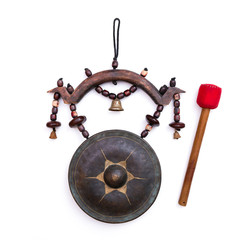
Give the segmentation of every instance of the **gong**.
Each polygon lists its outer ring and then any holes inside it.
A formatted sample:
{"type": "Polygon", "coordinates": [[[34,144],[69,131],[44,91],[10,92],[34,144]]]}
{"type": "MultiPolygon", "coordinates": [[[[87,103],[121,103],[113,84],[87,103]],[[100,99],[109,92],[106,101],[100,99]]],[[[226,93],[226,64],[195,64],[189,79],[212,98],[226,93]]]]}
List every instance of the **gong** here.
{"type": "Polygon", "coordinates": [[[79,146],[72,158],[69,168],[69,177],[68,175],[70,189],[73,196],[80,208],[90,216],[101,221],[111,223],[123,223],[135,219],[144,213],[154,202],[159,192],[161,181],[161,168],[156,154],[149,144],[144,140],[138,136],[130,132],[121,130],[110,130],[95,134],[79,146]]]}

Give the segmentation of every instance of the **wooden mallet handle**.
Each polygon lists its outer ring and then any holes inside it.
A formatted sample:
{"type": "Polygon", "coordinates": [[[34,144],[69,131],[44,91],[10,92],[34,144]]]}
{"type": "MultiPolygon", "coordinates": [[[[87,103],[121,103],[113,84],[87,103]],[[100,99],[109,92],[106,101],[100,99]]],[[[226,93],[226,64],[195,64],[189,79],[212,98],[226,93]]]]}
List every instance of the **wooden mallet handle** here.
{"type": "Polygon", "coordinates": [[[200,86],[198,94],[197,102],[200,107],[202,107],[202,109],[197,129],[192,149],[188,164],[187,170],[185,176],[184,182],[182,188],[181,194],[179,200],[179,204],[183,206],[187,205],[188,198],[191,186],[192,181],[196,166],[201,145],[205,130],[208,118],[210,111],[210,109],[213,109],[217,107],[220,99],[221,93],[221,88],[218,87],[214,85],[208,84],[204,84],[200,86]]]}

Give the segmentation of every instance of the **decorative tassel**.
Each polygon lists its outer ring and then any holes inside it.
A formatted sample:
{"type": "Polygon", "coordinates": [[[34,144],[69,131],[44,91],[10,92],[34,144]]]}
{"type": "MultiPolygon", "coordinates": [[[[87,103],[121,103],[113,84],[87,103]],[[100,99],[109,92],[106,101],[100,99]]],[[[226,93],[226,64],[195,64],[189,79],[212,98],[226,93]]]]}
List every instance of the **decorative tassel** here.
{"type": "Polygon", "coordinates": [[[56,139],[57,137],[55,128],[53,128],[53,131],[51,133],[49,138],[52,139],[56,139]]]}
{"type": "Polygon", "coordinates": [[[181,138],[181,137],[178,131],[176,130],[175,129],[174,135],[174,139],[178,139],[181,138]]]}

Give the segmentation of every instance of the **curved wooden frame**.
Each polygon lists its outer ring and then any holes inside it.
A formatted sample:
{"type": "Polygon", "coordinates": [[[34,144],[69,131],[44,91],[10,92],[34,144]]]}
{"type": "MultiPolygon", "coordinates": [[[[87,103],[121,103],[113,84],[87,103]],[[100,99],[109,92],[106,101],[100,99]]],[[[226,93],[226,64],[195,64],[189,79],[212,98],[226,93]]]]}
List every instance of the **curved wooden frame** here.
{"type": "Polygon", "coordinates": [[[144,77],[138,74],[131,71],[125,70],[120,70],[114,69],[112,70],[108,70],[96,73],[86,79],[81,83],[78,86],[72,94],[69,94],[66,87],[58,87],[53,89],[47,92],[52,93],[59,92],[65,104],[77,103],[93,88],[101,84],[106,82],[119,81],[123,81],[128,82],[135,85],[140,88],[148,94],[156,104],[168,105],[172,99],[173,95],[176,93],[184,93],[185,91],[175,87],[169,87],[166,93],[162,97],[156,87],[149,81],[144,77]]]}

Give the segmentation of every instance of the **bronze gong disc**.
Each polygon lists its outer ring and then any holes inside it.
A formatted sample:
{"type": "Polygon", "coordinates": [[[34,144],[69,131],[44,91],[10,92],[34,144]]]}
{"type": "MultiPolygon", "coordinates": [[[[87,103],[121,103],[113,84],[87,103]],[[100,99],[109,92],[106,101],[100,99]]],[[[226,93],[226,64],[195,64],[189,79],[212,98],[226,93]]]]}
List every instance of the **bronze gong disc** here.
{"type": "Polygon", "coordinates": [[[96,219],[104,222],[113,223],[123,223],[134,219],[140,216],[152,205],[156,198],[160,188],[161,178],[161,170],[158,158],[151,146],[144,140],[138,136],[130,132],[121,130],[111,130],[102,132],[96,134],[81,144],[74,154],[69,167],[69,184],[72,195],[77,203],[87,214],[96,219]]]}

